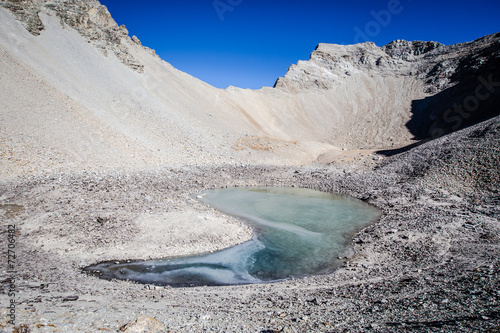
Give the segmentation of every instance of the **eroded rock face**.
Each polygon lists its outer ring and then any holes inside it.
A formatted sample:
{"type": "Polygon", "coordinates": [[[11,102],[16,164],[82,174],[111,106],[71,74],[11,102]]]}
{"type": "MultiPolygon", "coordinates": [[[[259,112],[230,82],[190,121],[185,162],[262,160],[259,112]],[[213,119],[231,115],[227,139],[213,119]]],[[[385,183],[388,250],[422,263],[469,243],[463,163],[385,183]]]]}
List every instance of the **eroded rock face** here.
{"type": "Polygon", "coordinates": [[[396,40],[382,47],[381,49],[393,58],[397,59],[401,59],[407,61],[417,61],[419,56],[444,46],[443,44],[436,42],[412,41],[400,40],[396,40]]]}
{"type": "Polygon", "coordinates": [[[84,37],[97,47],[103,54],[107,56],[109,52],[114,52],[118,59],[127,66],[142,74],[144,70],[144,66],[137,61],[129,52],[127,44],[132,42],[128,35],[128,31],[124,25],[118,26],[112,17],[107,8],[95,0],[73,0],[69,1],[51,0],[0,0],[0,5],[11,11],[31,34],[38,36],[44,28],[43,24],[39,16],[39,12],[45,12],[53,16],[60,18],[62,24],[65,24],[75,29],[84,37]]]}
{"type": "MultiPolygon", "coordinates": [[[[496,106],[500,101],[500,65],[500,33],[484,37],[472,42],[447,46],[436,42],[396,40],[380,48],[370,42],[352,45],[319,44],[308,61],[301,61],[291,66],[285,76],[278,79],[275,88],[295,93],[302,93],[321,90],[327,96],[335,87],[344,86],[350,77],[359,78],[407,78],[422,85],[422,93],[427,94],[427,98],[410,100],[413,115],[407,126],[417,139],[434,138],[500,114],[496,106]]],[[[379,87],[377,94],[387,94],[387,87],[379,87]]]]}
{"type": "Polygon", "coordinates": [[[276,82],[275,87],[293,91],[313,89],[330,89],[337,85],[342,84],[346,78],[360,73],[373,74],[385,76],[393,76],[410,75],[412,67],[411,64],[404,62],[396,57],[392,57],[381,48],[377,47],[374,43],[368,42],[367,43],[348,45],[324,44],[319,44],[308,61],[299,61],[296,65],[292,65],[285,76],[281,78],[276,82]]]}
{"type": "Polygon", "coordinates": [[[296,91],[315,88],[326,89],[342,83],[342,79],[357,73],[377,74],[384,76],[414,76],[426,83],[426,89],[428,93],[435,93],[454,85],[464,73],[480,69],[484,63],[498,57],[500,33],[481,38],[473,42],[448,46],[434,42],[396,40],[382,47],[378,47],[373,43],[369,42],[351,45],[319,44],[308,61],[300,61],[295,65],[291,66],[285,76],[277,80],[275,87],[296,91]]]}

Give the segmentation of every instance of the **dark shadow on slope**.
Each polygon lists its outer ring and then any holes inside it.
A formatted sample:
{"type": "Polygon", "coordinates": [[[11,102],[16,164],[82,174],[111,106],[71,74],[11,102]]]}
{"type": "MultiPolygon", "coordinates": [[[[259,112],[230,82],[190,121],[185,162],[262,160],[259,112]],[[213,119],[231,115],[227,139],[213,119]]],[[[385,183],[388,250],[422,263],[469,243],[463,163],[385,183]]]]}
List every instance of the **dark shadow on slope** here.
{"type": "MultiPolygon", "coordinates": [[[[412,105],[412,118],[406,125],[416,140],[433,139],[478,123],[496,116],[500,114],[500,43],[496,42],[476,53],[470,54],[460,61],[457,72],[452,75],[450,79],[455,85],[436,94],[421,100],[413,100],[412,105]]],[[[429,81],[437,71],[441,70],[445,64],[441,63],[428,73],[429,81]]]]}
{"type": "Polygon", "coordinates": [[[429,141],[430,141],[430,139],[426,139],[406,146],[393,149],[381,150],[375,152],[378,154],[383,155],[387,157],[393,156],[398,154],[403,153],[421,145],[429,141]]]}

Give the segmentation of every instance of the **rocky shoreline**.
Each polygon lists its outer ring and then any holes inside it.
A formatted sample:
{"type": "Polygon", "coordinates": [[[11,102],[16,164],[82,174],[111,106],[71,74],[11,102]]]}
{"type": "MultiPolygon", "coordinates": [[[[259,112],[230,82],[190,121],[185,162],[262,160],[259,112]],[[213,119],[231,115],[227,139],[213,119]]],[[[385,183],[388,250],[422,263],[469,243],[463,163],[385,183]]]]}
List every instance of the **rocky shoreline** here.
{"type": "MultiPolygon", "coordinates": [[[[133,331],[133,321],[142,316],[152,317],[148,323],[172,332],[224,331],[241,332],[426,331],[496,331],[500,325],[499,236],[498,159],[489,157],[498,155],[498,129],[500,122],[496,119],[423,145],[408,152],[386,159],[371,171],[361,171],[351,174],[340,166],[283,167],[240,165],[208,166],[191,166],[133,173],[62,175],[3,182],[0,192],[0,203],[24,205],[24,210],[2,219],[2,237],[7,238],[7,224],[17,225],[17,325],[26,324],[33,332],[74,331],[133,331]],[[379,221],[354,236],[350,253],[346,253],[344,266],[331,274],[270,284],[220,287],[173,288],[149,286],[120,281],[107,281],[81,274],[80,268],[117,254],[103,251],[127,245],[122,251],[127,256],[135,252],[138,257],[156,256],[158,252],[140,252],[145,243],[132,242],[140,215],[169,214],[173,212],[193,212],[222,219],[222,229],[235,228],[223,237],[209,236],[210,242],[192,234],[192,242],[164,249],[164,254],[179,248],[192,252],[204,252],[208,243],[216,247],[224,247],[244,241],[251,233],[236,220],[225,217],[191,199],[190,195],[205,189],[246,185],[305,187],[348,195],[362,199],[380,208],[384,213],[379,221]],[[471,174],[477,180],[472,184],[467,177],[468,169],[492,171],[488,182],[480,182],[485,173],[471,174]],[[483,154],[465,161],[460,154],[472,149],[483,154]],[[448,153],[447,169],[441,165],[443,152],[448,153]],[[437,179],[434,171],[444,172],[437,179]]],[[[8,312],[4,309],[0,328],[8,332],[8,312]]],[[[9,283],[7,273],[2,269],[3,299],[9,283]]],[[[155,228],[141,230],[146,236],[154,236],[155,228]]],[[[181,229],[172,230],[171,237],[181,233],[181,229]]]]}

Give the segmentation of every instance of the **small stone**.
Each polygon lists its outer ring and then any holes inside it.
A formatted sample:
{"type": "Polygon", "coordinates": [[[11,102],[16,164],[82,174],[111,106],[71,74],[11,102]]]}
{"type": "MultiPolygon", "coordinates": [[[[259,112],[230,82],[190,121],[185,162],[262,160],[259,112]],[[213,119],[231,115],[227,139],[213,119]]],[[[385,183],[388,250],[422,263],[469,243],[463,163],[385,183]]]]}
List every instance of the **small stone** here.
{"type": "Polygon", "coordinates": [[[153,333],[161,333],[165,332],[165,327],[160,321],[148,316],[144,316],[139,318],[135,321],[131,323],[125,325],[120,328],[119,332],[134,333],[146,333],[144,332],[153,333]]]}
{"type": "Polygon", "coordinates": [[[135,44],[140,45],[142,45],[141,41],[139,40],[137,36],[133,35],[135,36],[132,36],[132,40],[135,44]]]}

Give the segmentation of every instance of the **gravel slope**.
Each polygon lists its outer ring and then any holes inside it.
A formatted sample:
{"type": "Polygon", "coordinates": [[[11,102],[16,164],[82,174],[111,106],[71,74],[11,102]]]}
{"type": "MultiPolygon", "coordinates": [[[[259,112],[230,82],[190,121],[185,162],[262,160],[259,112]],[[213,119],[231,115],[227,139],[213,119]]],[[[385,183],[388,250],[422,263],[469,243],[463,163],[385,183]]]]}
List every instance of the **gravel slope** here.
{"type": "MultiPolygon", "coordinates": [[[[339,166],[294,168],[261,166],[189,166],[131,173],[86,173],[78,175],[62,175],[3,182],[0,193],[0,202],[25,205],[24,211],[2,220],[2,238],[6,233],[6,223],[15,224],[18,229],[18,324],[25,323],[35,332],[116,330],[144,315],[156,318],[155,324],[174,332],[223,331],[259,332],[404,331],[447,332],[496,330],[500,323],[498,315],[500,296],[499,274],[500,200],[498,188],[500,121],[498,117],[492,120],[417,147],[405,153],[384,160],[373,170],[351,172],[339,166]],[[220,216],[195,202],[187,196],[203,189],[237,185],[301,186],[351,195],[380,207],[384,213],[380,221],[364,229],[353,238],[351,250],[346,252],[345,265],[332,274],[271,284],[242,286],[183,288],[175,289],[101,280],[81,274],[79,268],[96,261],[115,258],[117,254],[109,249],[122,246],[126,254],[138,252],[137,256],[147,256],[139,243],[131,242],[143,216],[158,218],[189,215],[220,216]],[[475,158],[465,158],[474,152],[475,158]]],[[[228,219],[235,233],[224,237],[225,242],[237,243],[245,238],[245,229],[228,219]]],[[[200,251],[206,250],[208,235],[190,244],[200,251]]],[[[157,232],[158,223],[142,230],[145,239],[157,232]]],[[[173,233],[165,242],[176,239],[173,233]]]]}

